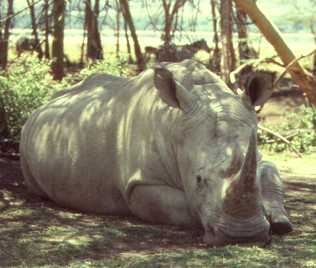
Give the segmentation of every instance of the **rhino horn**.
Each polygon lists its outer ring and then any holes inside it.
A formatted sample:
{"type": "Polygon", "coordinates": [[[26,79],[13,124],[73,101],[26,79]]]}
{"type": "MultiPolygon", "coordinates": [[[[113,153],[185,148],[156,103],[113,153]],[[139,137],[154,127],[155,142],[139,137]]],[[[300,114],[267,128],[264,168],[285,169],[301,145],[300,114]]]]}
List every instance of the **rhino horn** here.
{"type": "Polygon", "coordinates": [[[255,215],[259,208],[258,203],[258,190],[256,186],[256,171],[257,167],[256,150],[256,134],[254,130],[251,135],[245,159],[239,175],[238,179],[232,182],[226,193],[224,204],[224,209],[226,213],[232,216],[239,217],[250,217],[253,215],[255,215]]]}
{"type": "Polygon", "coordinates": [[[252,131],[246,155],[240,174],[240,179],[239,183],[242,189],[247,192],[251,192],[254,190],[256,178],[257,164],[257,157],[256,132],[252,131]]]}

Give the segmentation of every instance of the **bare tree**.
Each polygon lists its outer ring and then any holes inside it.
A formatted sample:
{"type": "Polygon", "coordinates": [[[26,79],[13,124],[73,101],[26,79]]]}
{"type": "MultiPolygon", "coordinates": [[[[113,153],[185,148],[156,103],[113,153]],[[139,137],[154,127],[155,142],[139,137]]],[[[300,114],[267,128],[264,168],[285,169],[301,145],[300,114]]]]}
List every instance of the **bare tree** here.
{"type": "Polygon", "coordinates": [[[44,14],[44,47],[45,47],[44,51],[44,55],[46,59],[49,59],[50,57],[49,35],[51,30],[50,23],[50,16],[51,18],[49,11],[50,6],[49,4],[49,0],[44,0],[43,12],[44,14]]]}
{"type": "Polygon", "coordinates": [[[0,1],[0,68],[5,69],[7,65],[8,59],[8,46],[10,34],[11,18],[12,20],[13,10],[13,0],[7,0],[7,12],[4,14],[1,12],[5,10],[5,6],[4,1],[0,1]]]}
{"type": "Polygon", "coordinates": [[[121,10],[127,25],[128,25],[134,44],[135,55],[136,57],[136,62],[138,67],[138,71],[140,71],[144,70],[145,66],[143,55],[141,51],[141,48],[138,39],[135,27],[133,21],[130,11],[128,1],[126,0],[120,0],[121,10]]]}
{"type": "Polygon", "coordinates": [[[309,74],[305,70],[285,42],[280,33],[277,29],[272,23],[262,12],[258,7],[255,0],[234,0],[239,8],[243,9],[257,26],[265,37],[275,49],[283,63],[288,66],[288,70],[296,84],[302,89],[307,96],[310,102],[316,107],[316,80],[309,74]]]}
{"type": "Polygon", "coordinates": [[[232,27],[232,0],[222,0],[221,3],[220,9],[221,17],[221,30],[222,52],[222,60],[223,66],[222,71],[223,77],[227,84],[228,82],[229,84],[229,74],[234,70],[236,65],[236,61],[233,44],[232,27]]]}
{"type": "Polygon", "coordinates": [[[164,45],[167,46],[171,43],[175,29],[177,25],[177,15],[179,10],[184,6],[187,1],[188,0],[162,0],[163,9],[164,13],[164,32],[163,37],[164,45]]]}
{"type": "Polygon", "coordinates": [[[212,54],[211,55],[210,62],[211,68],[214,72],[219,73],[220,73],[221,69],[220,63],[221,61],[221,54],[219,46],[219,42],[218,25],[218,18],[216,10],[217,8],[217,1],[215,0],[211,0],[211,7],[212,19],[213,33],[214,49],[212,54]]]}
{"type": "Polygon", "coordinates": [[[34,40],[34,47],[37,53],[38,53],[38,57],[41,59],[43,57],[43,53],[40,42],[38,34],[38,25],[36,19],[35,9],[34,4],[35,6],[34,0],[27,0],[27,4],[29,9],[31,20],[32,29],[32,33],[34,40]]]}
{"type": "MultiPolygon", "coordinates": [[[[315,28],[316,21],[316,17],[314,16],[312,16],[309,20],[309,24],[310,30],[313,35],[314,42],[316,45],[316,26],[315,28]]],[[[313,58],[312,65],[313,75],[316,76],[316,53],[313,54],[313,58]]],[[[312,3],[311,3],[314,8],[316,7],[316,1],[312,1],[312,3]]]]}
{"type": "MultiPolygon", "coordinates": [[[[311,27],[311,31],[313,34],[314,38],[314,42],[316,45],[316,34],[315,23],[313,20],[311,23],[310,29],[311,27]]],[[[314,53],[313,58],[312,67],[314,76],[316,76],[316,53],[314,53]]]]}
{"type": "Polygon", "coordinates": [[[99,0],[95,0],[93,8],[92,5],[91,0],[85,0],[85,13],[86,11],[85,20],[85,24],[87,31],[87,58],[89,58],[93,60],[99,59],[103,59],[103,51],[102,47],[100,34],[98,25],[99,9],[99,0]]]}
{"type": "Polygon", "coordinates": [[[116,45],[116,57],[119,58],[120,48],[120,26],[121,12],[120,5],[118,0],[115,0],[116,16],[116,25],[115,29],[116,45]]]}
{"type": "Polygon", "coordinates": [[[238,36],[238,42],[239,60],[242,62],[244,60],[251,58],[250,51],[250,49],[248,45],[248,40],[247,21],[247,15],[244,11],[237,7],[236,8],[236,20],[238,36]]]}
{"type": "Polygon", "coordinates": [[[133,59],[131,55],[131,49],[129,37],[128,31],[128,27],[126,22],[124,19],[124,30],[126,42],[128,57],[128,63],[131,64],[133,63],[133,59]]]}
{"type": "Polygon", "coordinates": [[[65,8],[65,1],[63,0],[54,0],[53,5],[53,22],[54,22],[52,49],[52,60],[53,58],[52,67],[53,75],[54,79],[59,80],[63,79],[64,73],[64,30],[65,8]]]}

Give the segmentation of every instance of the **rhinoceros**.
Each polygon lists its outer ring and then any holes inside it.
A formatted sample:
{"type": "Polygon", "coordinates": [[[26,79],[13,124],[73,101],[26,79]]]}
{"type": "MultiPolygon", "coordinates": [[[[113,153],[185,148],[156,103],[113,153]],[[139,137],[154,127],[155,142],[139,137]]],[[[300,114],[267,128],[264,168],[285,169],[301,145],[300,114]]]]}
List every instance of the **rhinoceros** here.
{"type": "Polygon", "coordinates": [[[147,70],[132,78],[122,78],[104,74],[93,75],[81,83],[67,90],[34,112],[23,127],[20,146],[22,167],[26,182],[33,193],[50,199],[62,206],[86,212],[120,215],[135,215],[145,221],[155,223],[177,225],[204,229],[204,240],[210,247],[247,242],[270,242],[271,233],[283,234],[292,231],[292,226],[284,208],[282,183],[277,169],[274,164],[261,159],[256,140],[257,121],[254,107],[266,101],[269,89],[255,77],[241,96],[235,95],[220,78],[199,63],[192,60],[186,60],[180,63],[164,63],[147,70]]]}
{"type": "Polygon", "coordinates": [[[23,36],[18,39],[17,40],[15,46],[16,44],[16,51],[18,58],[23,52],[30,51],[35,51],[37,47],[37,43],[35,39],[34,38],[30,38],[25,36],[23,36]]]}

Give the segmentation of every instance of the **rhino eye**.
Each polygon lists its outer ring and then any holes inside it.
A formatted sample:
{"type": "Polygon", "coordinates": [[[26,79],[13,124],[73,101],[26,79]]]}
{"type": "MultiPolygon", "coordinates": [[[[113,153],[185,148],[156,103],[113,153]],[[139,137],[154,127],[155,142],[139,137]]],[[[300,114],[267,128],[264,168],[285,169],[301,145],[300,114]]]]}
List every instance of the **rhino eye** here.
{"type": "Polygon", "coordinates": [[[202,179],[202,178],[199,174],[196,178],[198,184],[201,183],[202,179]]]}

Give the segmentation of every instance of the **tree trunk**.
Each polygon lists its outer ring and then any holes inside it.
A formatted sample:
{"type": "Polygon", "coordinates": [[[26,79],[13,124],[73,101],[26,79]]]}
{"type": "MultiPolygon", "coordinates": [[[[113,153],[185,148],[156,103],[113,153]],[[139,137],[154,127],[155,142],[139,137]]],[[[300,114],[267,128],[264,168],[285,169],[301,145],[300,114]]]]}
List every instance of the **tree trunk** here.
{"type": "Polygon", "coordinates": [[[171,41],[172,22],[172,18],[170,14],[170,1],[168,4],[166,0],[163,0],[163,6],[165,17],[164,34],[163,36],[164,46],[166,46],[170,45],[171,41]]]}
{"type": "Polygon", "coordinates": [[[95,0],[94,10],[91,4],[91,0],[87,0],[85,1],[86,5],[86,16],[87,38],[87,58],[89,58],[93,60],[102,59],[103,59],[103,56],[101,40],[98,24],[99,6],[99,0],[95,0]]]}
{"type": "MultiPolygon", "coordinates": [[[[314,19],[313,18],[310,22],[310,28],[311,32],[313,35],[314,42],[316,45],[316,31],[314,23],[314,19]]],[[[313,56],[312,63],[312,71],[315,78],[316,76],[316,52],[313,56]]]]}
{"type": "Polygon", "coordinates": [[[222,0],[221,3],[220,11],[221,15],[221,29],[222,51],[222,60],[223,66],[222,71],[223,77],[226,83],[228,84],[230,83],[229,74],[235,69],[236,63],[235,54],[234,52],[232,30],[232,0],[222,0]]]}
{"type": "Polygon", "coordinates": [[[247,22],[247,15],[244,11],[237,7],[236,8],[236,16],[237,20],[236,21],[237,25],[238,39],[238,44],[239,58],[240,62],[244,62],[243,61],[251,58],[250,51],[250,49],[248,45],[248,33],[246,24],[247,22]]]}
{"type": "Polygon", "coordinates": [[[211,0],[212,23],[213,27],[213,35],[214,49],[210,59],[210,64],[212,71],[217,72],[215,73],[220,73],[221,69],[220,62],[221,64],[221,54],[219,46],[219,42],[218,25],[218,18],[216,13],[216,9],[217,5],[216,0],[211,0]]]}
{"type": "Polygon", "coordinates": [[[127,27],[128,29],[126,21],[124,19],[124,28],[126,43],[127,47],[128,59],[128,63],[131,64],[133,63],[133,59],[131,55],[131,48],[129,38],[128,31],[127,27]]]}
{"type": "Polygon", "coordinates": [[[141,51],[140,45],[138,39],[130,11],[128,1],[126,0],[120,0],[121,8],[122,13],[126,22],[128,26],[134,43],[134,47],[136,59],[136,62],[138,67],[138,71],[140,71],[144,70],[145,67],[143,55],[141,51]]]}
{"type": "Polygon", "coordinates": [[[0,141],[1,139],[1,138],[5,138],[9,137],[9,132],[7,116],[6,111],[4,108],[3,100],[2,100],[0,96],[0,141]]]}
{"type": "Polygon", "coordinates": [[[313,57],[313,61],[312,65],[314,66],[312,66],[313,70],[313,74],[315,78],[316,76],[316,54],[314,54],[313,57]]]}
{"type": "Polygon", "coordinates": [[[239,8],[243,9],[253,21],[257,26],[265,37],[271,44],[275,49],[283,63],[287,66],[292,63],[293,63],[289,69],[289,73],[290,73],[295,83],[304,91],[308,98],[311,103],[316,107],[316,80],[312,76],[308,74],[298,61],[294,62],[295,60],[295,56],[283,39],[279,31],[273,24],[262,12],[257,6],[255,0],[234,0],[239,8]]]}
{"type": "Polygon", "coordinates": [[[42,59],[43,55],[43,52],[41,47],[40,42],[38,35],[38,33],[35,10],[34,5],[34,0],[27,0],[27,4],[30,12],[31,21],[32,29],[32,34],[34,38],[34,48],[35,50],[38,54],[38,58],[41,59],[42,59]]]}
{"type": "Polygon", "coordinates": [[[116,45],[116,57],[119,58],[120,54],[120,20],[121,14],[119,2],[120,1],[116,0],[115,5],[116,3],[116,27],[115,31],[116,45]]]}
{"type": "MultiPolygon", "coordinates": [[[[4,20],[4,26],[2,25],[2,21],[0,21],[0,68],[5,69],[7,65],[8,59],[8,46],[10,34],[11,18],[12,20],[13,10],[13,0],[8,0],[7,3],[7,13],[5,14],[5,18],[1,18],[1,16],[0,15],[0,19],[4,20]]],[[[0,10],[4,10],[4,7],[2,6],[3,2],[2,4],[0,0],[0,10]]]]}
{"type": "Polygon", "coordinates": [[[182,8],[187,1],[188,0],[175,0],[174,3],[173,7],[171,9],[171,5],[172,1],[162,0],[162,4],[164,12],[164,34],[163,36],[164,46],[167,46],[171,44],[172,38],[174,34],[176,29],[173,26],[174,20],[180,8],[182,8]]]}
{"type": "Polygon", "coordinates": [[[52,66],[53,76],[55,80],[60,80],[63,78],[64,74],[64,29],[65,7],[65,1],[63,0],[54,0],[53,5],[53,14],[54,28],[53,32],[52,53],[52,66]]]}
{"type": "Polygon", "coordinates": [[[80,58],[80,65],[83,66],[84,64],[84,56],[85,46],[86,34],[87,36],[86,32],[86,28],[84,25],[83,34],[82,42],[81,46],[80,51],[81,49],[80,58]]]}
{"type": "Polygon", "coordinates": [[[44,29],[45,33],[44,46],[45,46],[44,53],[45,58],[48,59],[50,58],[49,43],[50,24],[49,5],[49,0],[45,0],[44,5],[44,29]]]}

